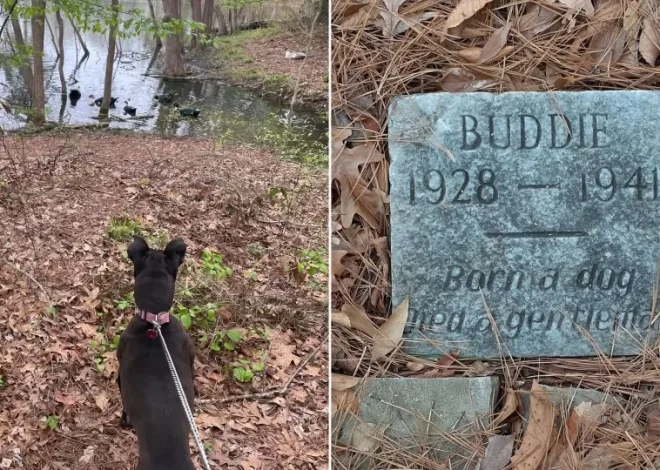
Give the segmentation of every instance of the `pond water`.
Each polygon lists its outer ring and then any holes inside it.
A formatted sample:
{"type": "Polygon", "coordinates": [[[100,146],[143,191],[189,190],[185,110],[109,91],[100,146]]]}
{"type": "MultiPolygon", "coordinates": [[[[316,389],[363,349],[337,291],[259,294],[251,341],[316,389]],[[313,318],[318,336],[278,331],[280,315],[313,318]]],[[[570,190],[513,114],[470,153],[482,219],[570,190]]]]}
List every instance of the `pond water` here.
{"type": "MultiPolygon", "coordinates": [[[[227,142],[261,145],[268,144],[268,139],[277,139],[277,145],[315,148],[326,143],[327,122],[314,112],[295,110],[287,126],[288,106],[263,97],[259,93],[231,86],[217,80],[183,81],[166,81],[153,77],[145,76],[156,46],[154,38],[145,36],[118,40],[114,72],[112,95],[118,98],[116,109],[110,109],[110,116],[129,118],[123,113],[124,101],[136,108],[138,116],[153,116],[146,119],[125,122],[112,120],[109,127],[187,136],[206,136],[227,142]],[[197,107],[201,112],[197,119],[181,118],[172,105],[160,105],[153,96],[164,92],[174,92],[182,106],[197,107]]],[[[98,108],[89,96],[102,97],[103,91],[107,45],[107,36],[88,32],[81,33],[91,54],[86,59],[70,24],[65,18],[64,50],[64,74],[69,91],[76,88],[83,96],[74,106],[69,99],[63,101],[54,45],[49,32],[46,27],[44,59],[46,85],[47,119],[67,125],[80,125],[98,123],[98,108]]],[[[9,62],[10,48],[4,44],[0,61],[0,96],[18,110],[17,117],[0,112],[0,126],[7,131],[25,126],[26,117],[19,109],[29,107],[29,95],[19,69],[9,62]]],[[[149,15],[147,0],[121,1],[124,9],[141,9],[145,15],[149,15]]],[[[26,44],[31,42],[29,20],[22,23],[26,44]]],[[[162,2],[154,0],[157,18],[162,15],[162,2]]],[[[189,2],[183,2],[183,17],[189,17],[189,2]]],[[[56,35],[57,22],[50,17],[50,23],[56,35]]]]}

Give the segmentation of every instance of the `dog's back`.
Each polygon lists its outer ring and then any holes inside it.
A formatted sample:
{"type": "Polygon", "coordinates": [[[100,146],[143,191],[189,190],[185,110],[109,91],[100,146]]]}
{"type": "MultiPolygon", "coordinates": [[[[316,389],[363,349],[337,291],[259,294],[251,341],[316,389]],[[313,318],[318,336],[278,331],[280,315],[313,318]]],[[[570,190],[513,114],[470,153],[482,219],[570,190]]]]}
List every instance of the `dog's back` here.
{"type": "MultiPolygon", "coordinates": [[[[140,454],[138,470],[194,470],[189,451],[189,425],[175,387],[160,340],[147,337],[148,324],[138,318],[133,318],[120,338],[121,351],[120,368],[119,372],[122,400],[126,414],[137,434],[140,454]]],[[[163,326],[161,330],[173,360],[191,410],[194,409],[193,363],[194,353],[190,339],[177,319],[172,317],[169,323],[163,326]]]]}
{"type": "MultiPolygon", "coordinates": [[[[189,437],[190,427],[174,383],[160,339],[149,332],[153,326],[146,318],[169,311],[172,305],[176,275],[185,253],[185,245],[181,239],[170,242],[164,251],[151,250],[141,238],[137,237],[127,250],[134,267],[136,304],[142,315],[134,317],[121,335],[117,352],[119,363],[119,383],[123,406],[122,422],[132,425],[137,434],[139,449],[138,470],[194,470],[189,449],[189,437]]],[[[169,320],[161,325],[161,330],[185,393],[190,408],[194,410],[194,344],[181,324],[175,317],[170,315],[169,320]]]]}

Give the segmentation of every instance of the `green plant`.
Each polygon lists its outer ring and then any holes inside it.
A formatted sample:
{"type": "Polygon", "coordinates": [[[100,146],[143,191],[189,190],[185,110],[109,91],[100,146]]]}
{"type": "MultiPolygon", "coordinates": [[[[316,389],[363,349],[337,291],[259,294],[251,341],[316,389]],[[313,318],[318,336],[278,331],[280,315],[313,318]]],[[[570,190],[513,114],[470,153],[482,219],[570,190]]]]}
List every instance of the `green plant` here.
{"type": "Polygon", "coordinates": [[[60,421],[60,416],[50,415],[45,417],[45,421],[47,428],[53,431],[56,429],[60,421]]]}
{"type": "Polygon", "coordinates": [[[325,248],[320,248],[317,250],[311,250],[301,249],[299,253],[297,268],[298,272],[307,274],[313,276],[320,273],[326,275],[328,274],[328,267],[326,259],[327,252],[325,248]]]}
{"type": "Polygon", "coordinates": [[[202,268],[207,274],[219,279],[224,280],[230,277],[233,273],[232,269],[224,264],[224,260],[222,255],[207,248],[203,251],[201,263],[202,268]]]}
{"type": "Polygon", "coordinates": [[[119,311],[124,311],[133,306],[134,302],[134,295],[133,291],[131,291],[125,295],[124,298],[115,300],[113,301],[116,307],[119,311]]]}
{"type": "Polygon", "coordinates": [[[141,227],[139,223],[126,215],[123,215],[118,217],[111,217],[109,225],[106,231],[108,237],[114,240],[124,242],[132,240],[133,236],[142,236],[145,234],[145,230],[141,227]]]}
{"type": "Polygon", "coordinates": [[[214,335],[210,338],[206,335],[202,336],[199,341],[202,343],[210,343],[209,348],[214,351],[219,352],[223,350],[234,351],[237,345],[242,342],[243,336],[241,332],[237,330],[229,329],[231,330],[223,330],[214,335]]]}
{"type": "Polygon", "coordinates": [[[249,367],[243,368],[245,367],[235,367],[233,371],[233,375],[236,380],[243,383],[250,382],[254,377],[253,373],[249,367]]]}
{"type": "Polygon", "coordinates": [[[3,375],[0,375],[0,389],[4,387],[5,385],[4,379],[3,375]]]}
{"type": "Polygon", "coordinates": [[[95,352],[94,363],[96,368],[99,372],[103,372],[105,369],[104,357],[103,357],[105,353],[112,350],[116,350],[119,344],[120,337],[118,334],[113,336],[112,342],[108,342],[107,338],[103,335],[99,341],[94,340],[90,342],[90,348],[95,352]]]}
{"type": "Polygon", "coordinates": [[[198,328],[205,331],[214,328],[216,323],[216,313],[219,306],[214,303],[209,303],[205,305],[189,306],[179,303],[178,303],[174,313],[181,322],[185,329],[188,330],[194,325],[198,328]]]}

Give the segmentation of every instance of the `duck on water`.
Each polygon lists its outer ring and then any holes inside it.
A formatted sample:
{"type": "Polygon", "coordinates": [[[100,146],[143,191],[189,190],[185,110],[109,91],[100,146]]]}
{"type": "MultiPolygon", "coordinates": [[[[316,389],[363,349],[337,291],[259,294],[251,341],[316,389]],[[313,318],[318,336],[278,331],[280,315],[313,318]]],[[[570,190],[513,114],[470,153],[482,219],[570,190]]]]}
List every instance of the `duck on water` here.
{"type": "MultiPolygon", "coordinates": [[[[89,95],[89,98],[94,102],[89,104],[92,105],[101,106],[103,99],[103,97],[95,98],[95,96],[93,95],[89,95]]],[[[117,97],[111,97],[110,100],[110,108],[114,108],[118,99],[117,97]]]]}

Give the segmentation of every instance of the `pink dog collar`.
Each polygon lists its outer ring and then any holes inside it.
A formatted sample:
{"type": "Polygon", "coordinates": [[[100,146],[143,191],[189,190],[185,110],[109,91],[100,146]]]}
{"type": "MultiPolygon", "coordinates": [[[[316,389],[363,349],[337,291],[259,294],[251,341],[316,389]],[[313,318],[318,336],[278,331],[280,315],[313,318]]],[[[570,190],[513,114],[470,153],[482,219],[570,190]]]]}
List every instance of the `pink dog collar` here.
{"type": "Polygon", "coordinates": [[[170,322],[169,312],[163,312],[156,314],[142,310],[136,309],[136,315],[143,320],[148,321],[146,322],[152,323],[157,322],[160,326],[170,322]]]}

